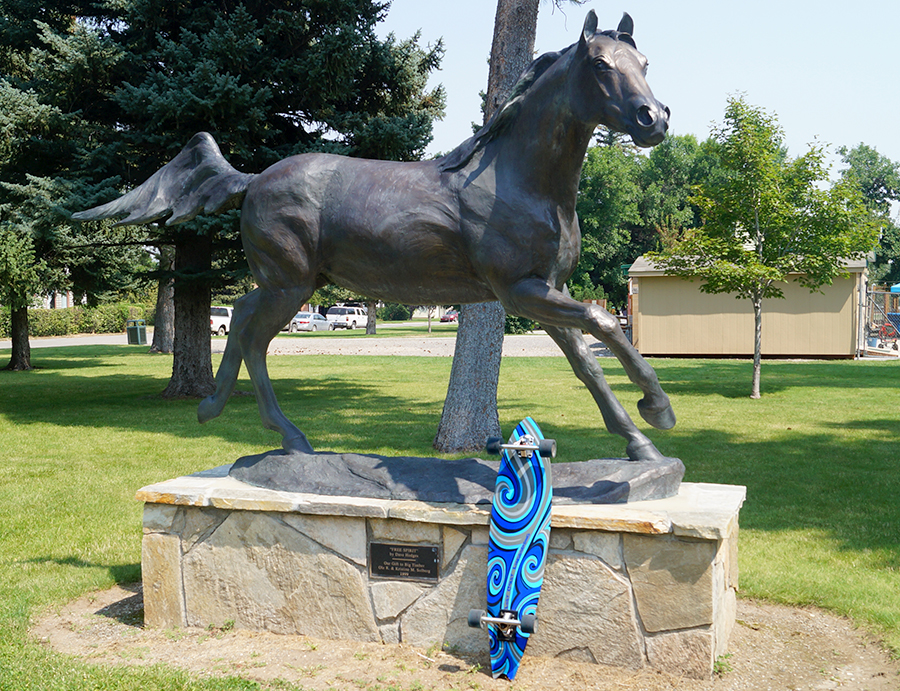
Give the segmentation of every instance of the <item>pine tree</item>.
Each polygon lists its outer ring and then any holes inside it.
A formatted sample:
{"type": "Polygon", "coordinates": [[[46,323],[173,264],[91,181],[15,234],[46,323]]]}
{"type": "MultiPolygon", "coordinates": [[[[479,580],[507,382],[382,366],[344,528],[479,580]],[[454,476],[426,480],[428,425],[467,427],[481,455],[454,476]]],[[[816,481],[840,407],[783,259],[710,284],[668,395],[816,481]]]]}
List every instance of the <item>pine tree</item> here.
{"type": "MultiPolygon", "coordinates": [[[[102,88],[103,74],[112,63],[95,34],[73,18],[81,10],[72,3],[7,0],[0,5],[0,127],[5,134],[0,144],[0,223],[2,227],[3,267],[0,271],[0,300],[11,309],[13,345],[9,369],[30,369],[30,349],[28,343],[28,307],[39,293],[68,290],[97,299],[109,290],[133,284],[134,278],[121,268],[135,261],[142,252],[134,247],[96,249],[79,229],[69,227],[65,220],[70,202],[83,190],[69,175],[79,158],[80,143],[99,128],[85,120],[96,100],[95,88],[102,88]]],[[[94,17],[94,8],[87,8],[85,17],[94,17]]]]}
{"type": "MultiPolygon", "coordinates": [[[[442,89],[426,90],[427,75],[440,63],[443,47],[420,48],[417,35],[405,41],[377,39],[374,29],[387,7],[376,0],[344,0],[291,2],[190,0],[181,3],[153,0],[83,4],[5,0],[0,7],[0,62],[6,75],[19,75],[10,88],[17,99],[27,98],[29,88],[39,88],[38,104],[64,124],[42,139],[42,165],[24,150],[15,159],[25,165],[15,170],[11,162],[0,162],[0,179],[24,183],[7,172],[49,177],[65,187],[67,195],[56,200],[59,214],[99,205],[141,182],[172,158],[197,131],[210,131],[234,166],[253,173],[291,154],[315,151],[404,160],[420,158],[431,136],[431,123],[443,110],[442,89]],[[56,169],[51,165],[50,146],[57,146],[56,169]],[[33,64],[22,65],[26,55],[34,55],[33,64]]],[[[167,395],[206,395],[213,388],[208,339],[210,292],[246,272],[239,248],[237,212],[171,227],[162,225],[113,236],[106,225],[88,224],[72,230],[110,247],[169,245],[175,246],[175,357],[167,395]]]]}

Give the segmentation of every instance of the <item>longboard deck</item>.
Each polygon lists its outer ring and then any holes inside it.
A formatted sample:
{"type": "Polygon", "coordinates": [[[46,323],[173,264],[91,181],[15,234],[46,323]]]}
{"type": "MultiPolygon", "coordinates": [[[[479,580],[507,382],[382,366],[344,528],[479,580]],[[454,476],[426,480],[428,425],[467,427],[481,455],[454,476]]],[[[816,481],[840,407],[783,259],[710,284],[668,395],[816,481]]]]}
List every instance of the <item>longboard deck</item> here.
{"type": "MultiPolygon", "coordinates": [[[[487,616],[503,617],[505,613],[515,613],[517,619],[536,614],[548,549],[552,495],[552,485],[549,459],[542,458],[539,450],[522,457],[515,450],[503,449],[495,489],[491,514],[487,582],[487,616]]],[[[505,637],[497,625],[488,625],[492,673],[494,678],[504,676],[510,680],[514,679],[530,635],[517,626],[505,637]]],[[[544,437],[535,421],[528,416],[517,425],[508,442],[512,445],[527,434],[539,444],[544,437]]]]}

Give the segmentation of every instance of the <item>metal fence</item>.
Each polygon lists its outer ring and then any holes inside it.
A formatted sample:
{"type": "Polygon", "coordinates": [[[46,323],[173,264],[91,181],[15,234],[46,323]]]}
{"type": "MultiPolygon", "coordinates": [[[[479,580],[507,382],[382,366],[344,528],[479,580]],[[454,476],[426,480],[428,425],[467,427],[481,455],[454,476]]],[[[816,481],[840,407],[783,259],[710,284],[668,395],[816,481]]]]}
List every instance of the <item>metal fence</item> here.
{"type": "Polygon", "coordinates": [[[897,351],[900,338],[900,293],[874,290],[868,292],[867,299],[866,322],[866,344],[868,348],[872,348],[897,351]]]}

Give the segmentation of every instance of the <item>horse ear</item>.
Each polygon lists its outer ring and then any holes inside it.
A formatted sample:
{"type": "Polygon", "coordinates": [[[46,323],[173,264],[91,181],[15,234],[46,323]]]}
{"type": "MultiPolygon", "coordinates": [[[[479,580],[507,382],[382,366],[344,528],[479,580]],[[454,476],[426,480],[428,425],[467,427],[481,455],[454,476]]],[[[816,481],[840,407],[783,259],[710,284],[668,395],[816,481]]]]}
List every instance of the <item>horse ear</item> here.
{"type": "Polygon", "coordinates": [[[584,24],[582,36],[580,42],[585,43],[595,35],[598,25],[598,19],[596,14],[592,8],[588,13],[584,24]]]}
{"type": "Polygon", "coordinates": [[[621,33],[625,33],[633,36],[634,30],[634,23],[632,17],[626,12],[625,12],[616,30],[621,33]]]}

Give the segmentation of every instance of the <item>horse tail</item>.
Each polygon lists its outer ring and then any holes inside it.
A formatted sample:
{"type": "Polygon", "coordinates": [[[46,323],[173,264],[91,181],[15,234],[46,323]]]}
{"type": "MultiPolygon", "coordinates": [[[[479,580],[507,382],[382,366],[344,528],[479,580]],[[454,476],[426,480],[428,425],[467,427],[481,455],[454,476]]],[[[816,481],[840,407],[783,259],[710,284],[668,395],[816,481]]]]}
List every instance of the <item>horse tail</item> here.
{"type": "Polygon", "coordinates": [[[142,184],[124,195],[106,204],[72,214],[72,218],[80,221],[105,219],[126,215],[115,226],[146,224],[164,219],[167,226],[187,221],[200,214],[214,214],[241,207],[249,183],[256,175],[239,172],[226,161],[211,135],[202,132],[195,135],[178,155],[142,184]]]}

